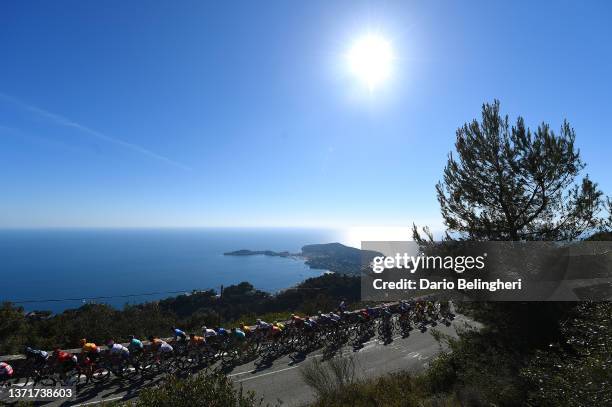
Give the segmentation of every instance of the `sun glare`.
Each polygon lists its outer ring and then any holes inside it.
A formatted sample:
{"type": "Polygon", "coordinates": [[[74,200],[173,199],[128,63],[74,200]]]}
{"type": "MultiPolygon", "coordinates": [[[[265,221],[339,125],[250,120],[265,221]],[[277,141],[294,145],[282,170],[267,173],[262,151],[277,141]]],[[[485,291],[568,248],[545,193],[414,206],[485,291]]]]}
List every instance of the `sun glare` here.
{"type": "Polygon", "coordinates": [[[356,40],[352,46],[348,53],[348,59],[350,71],[363,83],[371,90],[373,90],[387,80],[391,74],[394,57],[392,48],[389,42],[384,38],[378,35],[373,34],[369,34],[356,40]]]}

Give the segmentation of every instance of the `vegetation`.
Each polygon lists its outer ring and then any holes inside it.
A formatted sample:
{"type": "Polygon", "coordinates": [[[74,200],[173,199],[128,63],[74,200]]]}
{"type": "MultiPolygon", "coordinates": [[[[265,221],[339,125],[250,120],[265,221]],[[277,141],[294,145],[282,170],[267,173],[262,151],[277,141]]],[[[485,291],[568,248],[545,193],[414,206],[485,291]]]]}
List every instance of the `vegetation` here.
{"type": "Polygon", "coordinates": [[[327,244],[315,244],[302,247],[302,254],[306,259],[306,264],[315,269],[329,270],[337,273],[352,274],[359,274],[364,264],[369,264],[373,257],[381,255],[380,253],[348,247],[338,243],[331,243],[327,244]]]}
{"type": "MultiPolygon", "coordinates": [[[[350,362],[335,361],[330,364],[315,362],[304,369],[304,379],[320,394],[315,406],[558,406],[587,406],[612,405],[612,306],[611,302],[589,303],[553,303],[474,302],[462,304],[462,311],[484,324],[481,330],[463,330],[458,338],[442,337],[450,350],[433,361],[428,370],[417,376],[401,373],[366,381],[356,381],[350,362]]],[[[437,190],[443,218],[447,227],[446,240],[528,240],[532,241],[575,240],[592,234],[592,240],[609,240],[612,216],[600,216],[606,206],[611,213],[612,204],[588,177],[577,179],[585,166],[574,144],[575,135],[568,123],[564,123],[558,136],[544,123],[534,132],[526,128],[521,117],[512,128],[507,117],[501,117],[498,101],[482,106],[482,121],[467,123],[457,131],[456,158],[451,154],[437,190]]],[[[358,278],[336,275],[328,275],[306,281],[295,289],[273,296],[257,291],[248,283],[228,287],[219,299],[214,292],[199,293],[117,311],[105,306],[86,306],[42,321],[28,322],[20,309],[5,304],[0,313],[0,350],[16,349],[26,343],[25,339],[73,343],[83,334],[102,341],[107,336],[164,332],[174,323],[189,327],[204,323],[215,324],[260,313],[300,310],[309,313],[321,308],[333,308],[341,297],[357,302],[360,290],[358,278]]],[[[141,405],[239,405],[235,393],[227,396],[230,404],[206,404],[193,396],[188,382],[171,382],[159,390],[150,390],[150,398],[141,405]]],[[[218,380],[224,396],[230,391],[225,378],[189,380],[218,380]]],[[[423,244],[428,243],[414,227],[414,238],[423,244]]]]}
{"type": "MultiPolygon", "coordinates": [[[[342,386],[320,398],[316,406],[524,406],[587,406],[612,405],[612,306],[611,302],[591,303],[552,303],[473,302],[462,304],[462,312],[485,324],[481,330],[459,331],[459,338],[443,337],[450,350],[433,361],[428,370],[417,377],[404,373],[342,386]]],[[[612,204],[588,177],[576,180],[584,165],[574,144],[575,133],[568,123],[564,123],[558,136],[545,123],[534,132],[526,128],[522,117],[511,128],[507,117],[501,117],[498,101],[483,105],[481,122],[467,123],[457,131],[456,156],[450,155],[442,180],[436,188],[443,218],[447,228],[445,240],[527,240],[531,241],[576,240],[591,235],[591,240],[611,240],[612,204]],[[606,205],[610,215],[606,218],[600,215],[606,205]]],[[[414,226],[414,238],[423,245],[433,246],[433,236],[426,227],[424,238],[414,226]]]]}
{"type": "Polygon", "coordinates": [[[427,389],[426,381],[423,376],[413,376],[405,372],[400,372],[375,379],[353,383],[347,385],[318,399],[312,406],[317,407],[342,407],[346,406],[363,407],[376,407],[380,406],[391,407],[426,407],[465,406],[453,395],[446,395],[434,394],[427,389]]]}
{"type": "Polygon", "coordinates": [[[353,357],[336,356],[324,362],[319,358],[314,358],[307,363],[300,372],[302,377],[306,384],[313,388],[321,399],[326,399],[355,383],[355,365],[353,357]]]}
{"type": "Polygon", "coordinates": [[[221,374],[203,374],[184,379],[171,378],[162,385],[158,387],[146,389],[140,392],[137,401],[126,405],[138,407],[164,407],[187,406],[228,407],[253,407],[262,405],[262,401],[256,398],[253,392],[243,392],[242,388],[236,389],[230,379],[221,374]]]}
{"type": "Polygon", "coordinates": [[[202,325],[213,326],[253,322],[257,316],[286,318],[293,312],[312,314],[321,309],[334,309],[342,297],[351,302],[358,302],[360,293],[360,280],[356,277],[332,274],[327,274],[319,277],[308,279],[295,287],[274,295],[257,290],[250,284],[246,282],[224,288],[221,297],[214,291],[199,292],[138,305],[128,305],[119,310],[104,304],[87,304],[77,309],[69,310],[46,319],[29,318],[22,308],[6,303],[0,305],[0,355],[21,352],[26,345],[50,350],[57,346],[68,348],[77,347],[79,339],[85,337],[99,344],[109,338],[124,340],[131,334],[144,338],[150,335],[171,336],[170,327],[175,326],[199,332],[202,325]]]}
{"type": "Polygon", "coordinates": [[[224,253],[224,255],[235,256],[243,256],[260,255],[284,257],[301,257],[305,259],[308,266],[313,269],[328,270],[336,273],[353,275],[361,273],[362,265],[367,264],[371,261],[373,257],[380,255],[380,253],[349,247],[339,243],[328,243],[326,244],[315,244],[303,246],[301,253],[292,254],[288,252],[276,252],[268,250],[262,251],[254,251],[245,249],[224,253]]]}
{"type": "Polygon", "coordinates": [[[569,317],[561,322],[559,339],[533,351],[527,350],[519,332],[509,338],[500,337],[493,329],[485,327],[482,331],[466,330],[459,332],[459,338],[441,337],[449,345],[449,351],[436,358],[426,371],[417,375],[402,372],[374,379],[358,381],[354,380],[355,374],[349,369],[335,369],[320,362],[311,365],[304,378],[307,384],[313,387],[319,396],[314,406],[318,407],[355,406],[359,407],[394,406],[552,406],[602,406],[612,404],[612,360],[612,305],[608,303],[582,303],[573,307],[569,317]]]}
{"type": "Polygon", "coordinates": [[[451,236],[473,240],[574,240],[601,225],[602,219],[597,217],[604,204],[602,193],[587,175],[578,181],[578,176],[585,166],[575,145],[575,133],[567,121],[562,124],[559,134],[555,134],[547,123],[542,123],[535,132],[526,127],[523,118],[519,117],[514,126],[510,126],[508,116],[501,116],[499,101],[483,105],[481,123],[475,120],[465,124],[457,130],[456,148],[457,156],[450,155],[443,174],[443,179],[436,187],[437,194],[443,219],[451,236]]]}
{"type": "Polygon", "coordinates": [[[547,406],[565,405],[570,406],[581,406],[612,405],[612,323],[612,305],[608,302],[602,303],[583,303],[574,308],[569,316],[560,326],[561,334],[558,341],[550,344],[548,348],[537,350],[521,372],[521,376],[528,384],[528,400],[532,405],[547,406]]]}
{"type": "MultiPolygon", "coordinates": [[[[501,117],[498,101],[483,105],[481,122],[474,121],[458,128],[456,141],[457,159],[451,153],[442,180],[436,187],[444,221],[447,227],[446,240],[527,240],[531,241],[576,240],[594,233],[593,240],[606,240],[610,235],[611,219],[601,215],[605,207],[611,212],[612,206],[609,198],[605,201],[596,184],[587,177],[576,179],[585,166],[574,144],[575,132],[565,121],[558,136],[552,132],[549,125],[542,123],[535,133],[526,128],[521,117],[511,128],[507,117],[501,117]]],[[[602,351],[599,341],[608,339],[602,333],[611,331],[611,320],[602,316],[612,314],[611,303],[592,304],[554,303],[475,302],[464,305],[463,310],[486,325],[481,331],[464,332],[458,340],[448,340],[451,352],[440,358],[428,372],[439,392],[452,393],[457,397],[464,392],[478,395],[469,405],[603,405],[602,400],[610,401],[610,362],[602,351]],[[588,382],[562,381],[559,370],[568,363],[581,368],[580,374],[588,378],[588,382]],[[568,324],[579,324],[581,334],[568,332],[568,324]],[[591,386],[599,388],[605,395],[588,392],[591,386]],[[578,394],[574,387],[581,383],[587,387],[578,394]],[[556,351],[558,345],[563,353],[556,351]]],[[[429,243],[414,227],[414,237],[423,244],[430,244],[433,239],[426,227],[429,243]]]]}

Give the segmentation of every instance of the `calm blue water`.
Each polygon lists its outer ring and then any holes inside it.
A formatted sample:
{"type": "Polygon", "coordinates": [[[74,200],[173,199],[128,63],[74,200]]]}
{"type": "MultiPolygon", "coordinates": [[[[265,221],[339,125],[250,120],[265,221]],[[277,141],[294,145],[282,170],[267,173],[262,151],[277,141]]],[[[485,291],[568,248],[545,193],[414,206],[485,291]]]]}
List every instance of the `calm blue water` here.
{"type": "MultiPolygon", "coordinates": [[[[321,271],[311,270],[300,261],[286,258],[259,256],[234,257],[222,256],[224,252],[242,249],[288,251],[298,252],[304,244],[339,241],[339,232],[326,230],[298,229],[150,229],[125,230],[0,230],[0,301],[8,300],[12,301],[123,295],[211,288],[247,281],[259,289],[273,292],[290,286],[309,277],[320,275],[321,271]]],[[[82,305],[83,301],[21,303],[27,310],[46,309],[56,312],[82,305]]],[[[137,303],[167,297],[174,294],[151,295],[99,300],[120,308],[125,303],[137,303]]]]}

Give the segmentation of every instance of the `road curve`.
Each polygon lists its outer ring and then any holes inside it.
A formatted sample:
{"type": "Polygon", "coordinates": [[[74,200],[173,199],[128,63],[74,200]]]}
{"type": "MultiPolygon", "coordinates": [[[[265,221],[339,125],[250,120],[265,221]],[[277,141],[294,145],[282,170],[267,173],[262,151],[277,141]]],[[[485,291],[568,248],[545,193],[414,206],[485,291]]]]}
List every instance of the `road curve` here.
{"type": "MultiPolygon", "coordinates": [[[[413,330],[408,338],[395,337],[392,343],[385,345],[376,338],[364,344],[364,347],[355,352],[349,347],[344,347],[341,353],[344,357],[352,356],[355,362],[357,378],[372,378],[399,371],[418,372],[428,365],[429,361],[441,351],[440,345],[430,333],[431,328],[425,333],[413,330]]],[[[319,350],[308,355],[306,359],[300,362],[295,362],[287,356],[278,359],[270,366],[264,369],[257,369],[252,362],[238,367],[228,374],[236,384],[246,390],[252,390],[267,403],[275,404],[282,401],[283,407],[301,406],[315,400],[315,393],[301,378],[300,371],[304,365],[314,358],[323,357],[319,350]]],[[[85,392],[69,402],[52,402],[44,406],[93,406],[105,402],[133,399],[144,386],[133,387],[116,383],[90,393],[85,392]]],[[[447,327],[439,324],[435,329],[443,333],[456,336],[456,328],[467,325],[476,326],[477,324],[463,316],[457,315],[451,326],[447,327]]],[[[151,381],[145,386],[154,386],[157,381],[151,381]]]]}

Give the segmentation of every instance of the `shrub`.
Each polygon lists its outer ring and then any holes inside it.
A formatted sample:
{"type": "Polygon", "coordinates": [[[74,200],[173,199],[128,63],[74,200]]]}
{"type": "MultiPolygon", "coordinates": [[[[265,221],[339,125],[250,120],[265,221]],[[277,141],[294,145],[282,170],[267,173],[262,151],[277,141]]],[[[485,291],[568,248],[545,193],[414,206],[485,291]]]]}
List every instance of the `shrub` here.
{"type": "Polygon", "coordinates": [[[232,381],[227,376],[220,374],[211,374],[207,375],[198,375],[185,379],[171,378],[161,386],[143,390],[140,394],[138,399],[133,405],[137,407],[169,407],[182,406],[229,407],[250,407],[262,405],[262,400],[256,399],[253,392],[243,392],[242,388],[236,389],[232,381]]]}
{"type": "Polygon", "coordinates": [[[337,356],[327,361],[323,361],[317,358],[307,363],[300,372],[305,383],[314,389],[320,398],[324,398],[333,393],[341,390],[355,382],[355,365],[353,357],[343,357],[337,356]]]}

